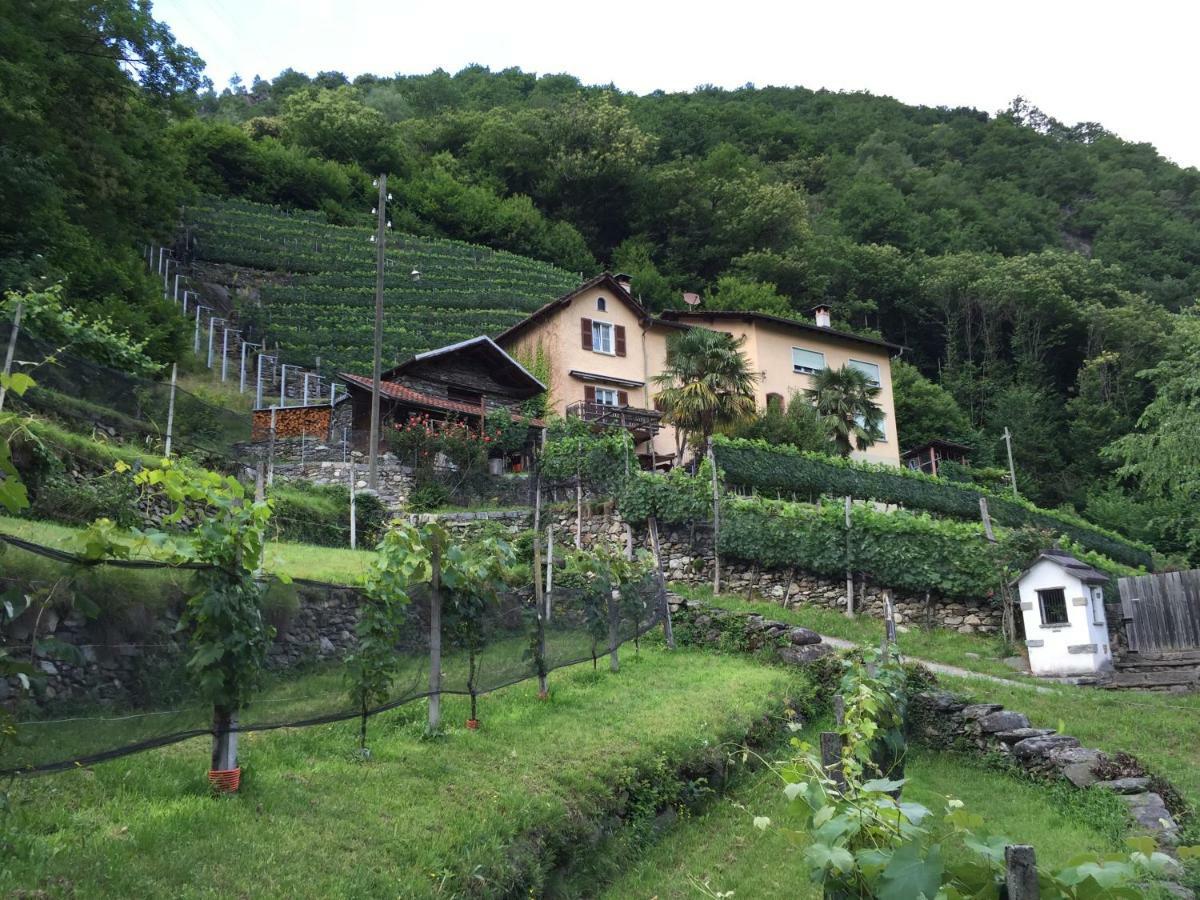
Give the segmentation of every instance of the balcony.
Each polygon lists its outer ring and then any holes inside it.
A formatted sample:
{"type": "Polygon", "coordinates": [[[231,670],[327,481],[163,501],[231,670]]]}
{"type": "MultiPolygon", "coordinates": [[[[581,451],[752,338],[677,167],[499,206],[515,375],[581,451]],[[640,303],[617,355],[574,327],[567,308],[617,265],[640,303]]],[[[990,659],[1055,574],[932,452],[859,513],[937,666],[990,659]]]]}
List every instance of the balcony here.
{"type": "Polygon", "coordinates": [[[617,406],[585,401],[579,401],[568,406],[566,410],[567,416],[576,417],[601,427],[616,427],[628,429],[639,442],[650,438],[659,430],[662,414],[658,411],[627,406],[617,406]]]}

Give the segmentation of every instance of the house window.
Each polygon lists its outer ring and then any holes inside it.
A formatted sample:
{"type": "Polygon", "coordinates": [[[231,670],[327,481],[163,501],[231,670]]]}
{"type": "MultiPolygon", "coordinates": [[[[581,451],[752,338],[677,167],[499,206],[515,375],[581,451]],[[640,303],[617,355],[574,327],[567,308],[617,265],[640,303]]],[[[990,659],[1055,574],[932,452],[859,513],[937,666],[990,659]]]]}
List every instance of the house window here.
{"type": "Polygon", "coordinates": [[[595,402],[599,405],[617,407],[619,403],[618,391],[614,389],[597,387],[595,390],[595,402]]]}
{"type": "Polygon", "coordinates": [[[1063,588],[1037,590],[1040,609],[1042,625],[1049,626],[1064,625],[1069,623],[1065,592],[1063,588]]]}
{"type": "Polygon", "coordinates": [[[610,354],[614,353],[613,325],[609,323],[594,321],[592,323],[592,349],[596,352],[610,354]]]}
{"type": "Polygon", "coordinates": [[[598,297],[596,303],[596,307],[597,311],[606,311],[606,299],[603,297],[598,297]]]}
{"type": "Polygon", "coordinates": [[[866,375],[870,384],[874,386],[880,386],[880,369],[877,364],[853,359],[850,359],[847,364],[852,368],[862,372],[866,375]]]}
{"type": "Polygon", "coordinates": [[[822,352],[808,350],[802,348],[792,347],[793,369],[795,373],[814,375],[826,368],[825,358],[822,352]]]}
{"type": "Polygon", "coordinates": [[[1093,615],[1093,624],[1101,626],[1106,624],[1104,609],[1103,591],[1101,587],[1095,586],[1091,588],[1091,603],[1093,615]]]}
{"type": "MultiPolygon", "coordinates": [[[[887,442],[886,414],[881,414],[879,424],[875,432],[874,437],[876,442],[883,443],[887,442]]],[[[865,430],[866,426],[865,416],[859,415],[855,417],[855,422],[858,427],[865,430]]],[[[918,468],[912,464],[913,461],[910,461],[910,468],[918,468]]]]}

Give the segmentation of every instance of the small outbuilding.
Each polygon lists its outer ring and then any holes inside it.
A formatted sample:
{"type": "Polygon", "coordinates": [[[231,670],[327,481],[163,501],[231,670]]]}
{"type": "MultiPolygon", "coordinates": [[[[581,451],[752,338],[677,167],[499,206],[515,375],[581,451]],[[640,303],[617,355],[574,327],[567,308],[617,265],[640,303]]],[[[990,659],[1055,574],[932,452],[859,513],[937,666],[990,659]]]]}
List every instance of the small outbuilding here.
{"type": "Polygon", "coordinates": [[[1018,589],[1031,671],[1034,675],[1051,676],[1088,675],[1112,669],[1112,656],[1104,603],[1103,586],[1109,579],[1105,574],[1060,550],[1046,550],[1013,583],[1018,589]]]}

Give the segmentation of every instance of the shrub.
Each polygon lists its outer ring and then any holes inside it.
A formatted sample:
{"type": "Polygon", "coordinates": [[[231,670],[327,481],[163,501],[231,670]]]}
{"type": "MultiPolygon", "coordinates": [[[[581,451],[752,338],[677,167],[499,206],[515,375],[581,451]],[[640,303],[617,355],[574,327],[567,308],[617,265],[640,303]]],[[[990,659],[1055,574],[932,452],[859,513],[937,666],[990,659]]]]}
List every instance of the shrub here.
{"type": "MultiPolygon", "coordinates": [[[[274,485],[270,495],[275,504],[271,522],[276,540],[314,544],[335,547],[344,547],[349,545],[349,490],[341,485],[311,485],[300,482],[288,482],[274,485]]],[[[374,548],[386,524],[386,509],[375,494],[361,494],[356,497],[357,539],[359,547],[374,548]]]]}
{"type": "Polygon", "coordinates": [[[1149,548],[1091,524],[1067,512],[1043,510],[1022,499],[996,494],[984,488],[936,479],[908,469],[838,459],[756,441],[717,437],[714,442],[717,461],[728,483],[771,493],[780,491],[814,500],[821,496],[845,496],[903,506],[972,521],[980,520],[979,498],[987,496],[990,515],[995,523],[1012,527],[1030,525],[1065,536],[1084,547],[1131,566],[1150,566],[1151,560],[1149,548]]]}

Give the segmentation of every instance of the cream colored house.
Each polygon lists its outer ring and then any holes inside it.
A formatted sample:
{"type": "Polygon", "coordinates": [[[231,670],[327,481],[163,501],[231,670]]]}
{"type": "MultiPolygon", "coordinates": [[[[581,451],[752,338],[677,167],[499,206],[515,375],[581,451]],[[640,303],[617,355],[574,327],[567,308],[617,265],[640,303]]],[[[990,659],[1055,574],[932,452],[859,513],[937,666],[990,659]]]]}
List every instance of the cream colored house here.
{"type": "Polygon", "coordinates": [[[548,389],[551,409],[561,415],[578,415],[588,420],[624,425],[634,434],[642,460],[650,465],[668,464],[675,454],[675,430],[662,424],[653,404],[653,377],[665,368],[668,336],[685,328],[705,327],[747,337],[742,350],[760,377],[756,389],[758,405],[789,402],[793,393],[811,386],[811,376],[821,367],[857,366],[867,372],[882,388],[880,403],[885,415],[884,440],[855,457],[900,465],[891,384],[890,360],[901,348],[891,344],[836,331],[828,326],[827,309],[818,308],[824,324],[799,322],[758,313],[715,311],[672,311],[656,318],[631,296],[626,278],[605,273],[546,305],[496,337],[501,347],[524,361],[542,355],[549,363],[548,389]]]}

